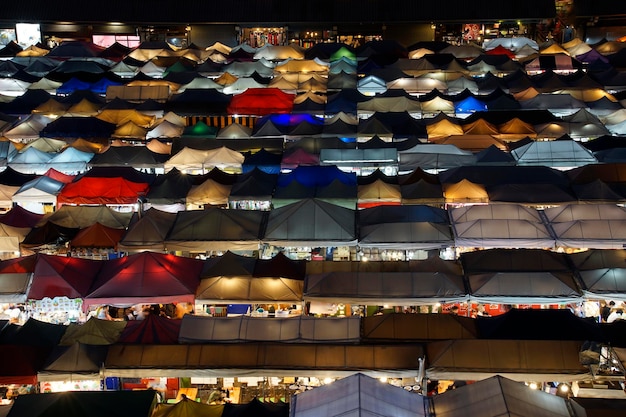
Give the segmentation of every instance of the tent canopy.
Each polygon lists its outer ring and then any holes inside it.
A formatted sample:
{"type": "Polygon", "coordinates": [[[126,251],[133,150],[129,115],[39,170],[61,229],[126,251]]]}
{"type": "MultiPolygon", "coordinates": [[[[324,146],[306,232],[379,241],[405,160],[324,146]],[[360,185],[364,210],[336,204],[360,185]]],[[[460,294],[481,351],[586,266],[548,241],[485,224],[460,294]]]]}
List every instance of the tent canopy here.
{"type": "Polygon", "coordinates": [[[432,379],[450,379],[454,380],[485,379],[499,374],[518,381],[572,381],[581,380],[589,377],[589,371],[587,367],[580,364],[579,353],[582,343],[578,341],[511,340],[492,340],[467,339],[463,340],[438,341],[427,343],[426,348],[428,366],[425,374],[432,379]],[[476,352],[483,352],[478,356],[476,352]]]}
{"type": "Polygon", "coordinates": [[[356,316],[348,318],[319,318],[304,316],[289,318],[269,318],[244,316],[234,317],[198,317],[187,314],[183,319],[179,339],[180,343],[235,343],[258,342],[307,343],[355,343],[360,341],[360,318],[356,316]]]}
{"type": "Polygon", "coordinates": [[[202,267],[202,261],[190,258],[147,252],[143,252],[112,260],[106,261],[92,287],[84,301],[84,307],[95,304],[118,304],[131,305],[141,303],[149,304],[153,303],[182,302],[193,302],[193,295],[199,282],[199,278],[202,267]]]}
{"type": "Polygon", "coordinates": [[[32,282],[28,294],[28,299],[40,300],[46,297],[53,298],[59,296],[65,296],[69,298],[82,298],[87,294],[101,266],[101,262],[88,259],[72,258],[72,257],[38,254],[35,265],[32,282]]]}
{"type": "Polygon", "coordinates": [[[457,263],[433,257],[423,261],[399,262],[337,262],[329,261],[308,263],[305,281],[304,299],[317,301],[374,305],[392,304],[399,305],[431,304],[435,302],[453,302],[466,300],[467,298],[460,267],[457,263]]]}
{"type": "Polygon", "coordinates": [[[306,369],[309,376],[349,375],[355,372],[376,369],[382,375],[415,376],[416,358],[423,356],[423,348],[418,345],[361,345],[339,344],[257,343],[231,343],[226,350],[222,344],[167,345],[110,345],[105,365],[107,375],[124,377],[177,376],[223,376],[260,375],[279,376],[297,369],[306,369]]]}
{"type": "Polygon", "coordinates": [[[293,397],[291,405],[293,417],[313,417],[322,415],[331,417],[348,415],[361,416],[392,415],[399,417],[412,417],[425,416],[425,402],[427,401],[424,397],[387,384],[381,384],[380,380],[358,373],[334,382],[331,386],[325,386],[293,397]]]}

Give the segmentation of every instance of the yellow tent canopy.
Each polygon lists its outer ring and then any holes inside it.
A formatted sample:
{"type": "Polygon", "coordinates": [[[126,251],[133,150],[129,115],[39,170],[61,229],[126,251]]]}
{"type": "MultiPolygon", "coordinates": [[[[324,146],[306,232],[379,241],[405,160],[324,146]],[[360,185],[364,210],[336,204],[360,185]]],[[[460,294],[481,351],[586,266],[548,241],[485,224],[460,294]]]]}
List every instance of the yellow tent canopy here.
{"type": "Polygon", "coordinates": [[[488,202],[488,195],[484,186],[479,184],[474,183],[466,179],[464,179],[457,183],[443,184],[444,195],[446,202],[453,203],[488,202]]]}

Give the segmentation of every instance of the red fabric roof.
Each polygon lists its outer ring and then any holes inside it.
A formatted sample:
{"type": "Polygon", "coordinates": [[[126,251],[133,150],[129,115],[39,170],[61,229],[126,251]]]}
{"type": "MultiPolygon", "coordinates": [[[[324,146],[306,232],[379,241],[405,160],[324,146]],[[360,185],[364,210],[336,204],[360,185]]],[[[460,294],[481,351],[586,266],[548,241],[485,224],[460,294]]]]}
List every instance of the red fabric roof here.
{"type": "Polygon", "coordinates": [[[10,226],[15,227],[34,227],[40,222],[44,215],[31,212],[23,208],[22,206],[16,205],[11,208],[6,214],[0,215],[0,223],[10,226]]]}
{"type": "Polygon", "coordinates": [[[83,177],[77,181],[66,185],[61,191],[57,199],[58,205],[67,204],[90,204],[94,205],[119,204],[133,204],[137,202],[138,197],[147,193],[149,185],[146,183],[138,183],[132,182],[120,177],[109,178],[95,177],[83,177]]]}
{"type": "Polygon", "coordinates": [[[0,274],[30,273],[34,271],[35,266],[36,256],[31,254],[30,256],[22,257],[6,260],[0,261],[0,274]]]}
{"type": "Polygon", "coordinates": [[[138,344],[177,344],[182,320],[172,319],[149,314],[144,320],[140,320],[128,321],[127,324],[120,337],[117,343],[138,344]]]}
{"type": "Polygon", "coordinates": [[[43,175],[60,182],[67,184],[71,183],[75,178],[77,176],[73,175],[69,175],[59,171],[53,168],[49,168],[43,175]]]}
{"type": "Polygon", "coordinates": [[[71,240],[70,245],[72,247],[116,248],[117,250],[117,245],[126,232],[126,229],[117,229],[105,226],[99,223],[96,223],[86,228],[81,229],[77,235],[71,240]]]}
{"type": "Polygon", "coordinates": [[[514,58],[515,54],[510,50],[506,48],[501,45],[499,45],[494,48],[485,52],[488,55],[506,55],[510,58],[514,58]]]}
{"type": "Polygon", "coordinates": [[[45,297],[53,298],[59,296],[66,296],[69,298],[81,298],[86,295],[102,265],[102,262],[88,259],[84,259],[61,256],[38,254],[34,270],[32,282],[28,294],[28,299],[42,299],[45,297]]]}
{"type": "Polygon", "coordinates": [[[103,266],[90,292],[84,300],[84,307],[95,304],[124,304],[128,305],[142,303],[150,304],[154,303],[183,302],[193,302],[196,289],[199,284],[200,274],[204,264],[201,260],[151,252],[144,252],[133,255],[106,261],[103,266]]]}
{"type": "Polygon", "coordinates": [[[277,88],[250,88],[243,92],[233,97],[227,109],[228,114],[251,115],[256,115],[261,116],[276,113],[290,113],[293,108],[293,102],[295,95],[286,93],[277,88]]]}
{"type": "Polygon", "coordinates": [[[50,352],[51,348],[38,346],[12,345],[0,345],[0,385],[16,384],[20,385],[25,384],[37,384],[37,372],[43,365],[46,358],[50,352]]]}

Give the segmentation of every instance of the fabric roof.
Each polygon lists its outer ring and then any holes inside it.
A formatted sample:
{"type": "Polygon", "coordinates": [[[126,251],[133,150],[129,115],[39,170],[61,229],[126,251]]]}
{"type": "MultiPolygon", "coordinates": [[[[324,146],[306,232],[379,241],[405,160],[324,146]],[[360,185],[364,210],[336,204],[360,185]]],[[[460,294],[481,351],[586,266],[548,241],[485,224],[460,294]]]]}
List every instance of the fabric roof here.
{"type": "Polygon", "coordinates": [[[363,339],[367,341],[396,340],[413,341],[459,339],[473,339],[478,337],[478,330],[474,319],[450,314],[385,314],[377,316],[371,316],[363,318],[363,339]]]}
{"type": "Polygon", "coordinates": [[[4,328],[0,334],[0,343],[8,345],[39,346],[53,347],[59,344],[66,331],[66,327],[30,318],[23,325],[11,324],[4,328]]]}
{"type": "Polygon", "coordinates": [[[195,295],[196,299],[208,303],[230,304],[273,303],[298,303],[302,301],[302,297],[304,284],[302,280],[277,277],[255,277],[243,275],[229,276],[218,276],[208,277],[204,275],[200,282],[195,295]]]}
{"type": "Polygon", "coordinates": [[[71,323],[68,327],[59,344],[62,346],[70,346],[79,343],[93,345],[110,345],[116,342],[119,338],[127,323],[123,321],[102,320],[95,317],[92,317],[83,324],[71,323]]]}
{"type": "Polygon", "coordinates": [[[519,205],[499,204],[491,204],[489,205],[476,205],[450,209],[450,215],[455,245],[460,246],[486,248],[503,247],[507,248],[514,247],[523,247],[536,248],[551,247],[555,246],[555,241],[543,220],[535,209],[519,205]]]}
{"type": "Polygon", "coordinates": [[[602,298],[621,300],[626,300],[626,266],[623,265],[626,253],[623,249],[619,250],[591,250],[572,254],[570,257],[583,284],[583,290],[587,298],[595,299],[602,298]]]}
{"type": "Polygon", "coordinates": [[[126,326],[119,338],[118,343],[127,344],[177,344],[180,331],[182,320],[168,318],[152,314],[148,314],[144,320],[132,320],[126,322],[126,326]]]}
{"type": "Polygon", "coordinates": [[[0,347],[0,381],[3,385],[18,384],[18,385],[29,384],[33,385],[37,383],[37,370],[40,369],[50,351],[50,347],[34,346],[29,346],[2,344],[0,347]]]}
{"type": "Polygon", "coordinates": [[[120,177],[107,178],[84,177],[74,182],[66,185],[58,196],[57,201],[59,205],[68,204],[111,204],[115,205],[124,204],[136,204],[141,196],[145,195],[148,190],[148,184],[132,182],[120,177]]]}
{"type": "Polygon", "coordinates": [[[607,249],[623,249],[622,237],[626,226],[626,210],[616,205],[610,204],[603,204],[581,205],[571,204],[546,209],[545,213],[555,234],[557,244],[565,247],[607,249]]]}
{"type": "Polygon", "coordinates": [[[142,303],[146,304],[174,302],[193,302],[193,296],[199,283],[200,272],[203,265],[202,261],[191,258],[180,257],[150,252],[143,252],[107,261],[103,266],[84,301],[84,308],[96,304],[121,304],[130,305],[142,303]]]}
{"type": "Polygon", "coordinates": [[[496,375],[485,380],[478,381],[473,384],[469,384],[433,397],[433,407],[437,416],[448,417],[455,415],[461,408],[467,416],[491,415],[489,416],[502,415],[514,416],[521,415],[531,415],[539,417],[571,417],[571,406],[565,398],[538,390],[531,390],[523,383],[506,378],[500,375],[496,375]]]}
{"type": "Polygon", "coordinates": [[[34,255],[26,258],[17,258],[8,260],[0,261],[0,300],[5,303],[11,303],[24,302],[27,298],[26,294],[31,280],[31,273],[34,267],[34,255]]]}
{"type": "Polygon", "coordinates": [[[81,229],[78,233],[70,242],[70,247],[75,248],[112,248],[117,249],[118,242],[119,242],[126,232],[124,229],[111,228],[98,223],[96,223],[86,228],[81,229]]]}
{"type": "MultiPolygon", "coordinates": [[[[61,226],[71,228],[78,228],[82,229],[90,226],[96,223],[99,223],[107,227],[118,229],[125,229],[128,225],[132,215],[130,212],[123,213],[102,205],[103,206],[64,206],[59,208],[52,214],[45,218],[46,221],[61,226]]],[[[101,179],[100,184],[106,184],[106,181],[101,179]]]]}
{"type": "Polygon", "coordinates": [[[589,371],[587,367],[580,364],[579,353],[582,343],[578,341],[509,340],[489,340],[466,339],[462,340],[438,341],[426,343],[426,349],[428,366],[425,374],[432,379],[450,379],[454,380],[483,379],[499,375],[518,381],[530,381],[534,380],[547,381],[572,381],[584,379],[589,377],[589,371]],[[483,352],[478,356],[475,352],[483,352]]]}
{"type": "Polygon", "coordinates": [[[286,318],[273,317],[269,318],[244,316],[234,317],[205,317],[186,315],[183,319],[179,339],[180,343],[236,343],[259,342],[302,343],[355,343],[360,341],[360,320],[358,316],[346,318],[320,318],[305,316],[286,318]]]}
{"type": "Polygon", "coordinates": [[[356,224],[355,211],[319,200],[309,198],[271,211],[268,216],[267,225],[263,238],[264,242],[279,246],[327,246],[356,245],[356,224]]]}
{"type": "Polygon", "coordinates": [[[253,115],[262,116],[274,113],[288,113],[292,110],[293,106],[294,95],[285,93],[278,89],[272,88],[250,88],[243,92],[233,97],[227,109],[228,114],[243,115],[253,115]]]}
{"type": "Polygon", "coordinates": [[[495,302],[507,304],[519,303],[523,304],[542,303],[550,303],[556,300],[560,302],[573,302],[581,300],[582,295],[574,278],[571,268],[563,254],[537,249],[518,249],[514,250],[498,249],[462,253],[461,257],[464,273],[468,282],[471,298],[477,302],[490,303],[495,302]]]}
{"type": "Polygon", "coordinates": [[[334,375],[350,374],[360,370],[376,369],[385,375],[415,376],[415,359],[423,354],[423,349],[417,345],[355,345],[276,343],[238,343],[229,345],[227,350],[220,344],[178,345],[111,345],[104,365],[108,376],[144,377],[155,376],[239,376],[244,372],[249,375],[262,375],[279,376],[297,369],[306,369],[309,376],[328,375],[329,371],[334,375]]]}
{"type": "Polygon", "coordinates": [[[291,401],[292,417],[313,417],[323,415],[328,417],[353,415],[360,416],[393,415],[399,417],[415,417],[427,415],[425,411],[426,407],[424,397],[406,391],[399,387],[395,387],[388,384],[383,384],[377,379],[358,373],[334,382],[332,385],[320,387],[308,392],[293,396],[291,401]]]}
{"type": "Polygon", "coordinates": [[[213,250],[253,250],[258,249],[262,232],[262,226],[267,213],[259,211],[243,210],[225,210],[211,207],[201,211],[182,211],[178,213],[175,221],[166,239],[165,243],[167,250],[179,250],[203,252],[213,250]]]}
{"type": "Polygon", "coordinates": [[[374,305],[390,304],[399,305],[431,304],[435,302],[453,302],[466,300],[467,297],[460,268],[457,263],[433,257],[423,261],[399,262],[316,262],[307,264],[307,275],[305,279],[304,300],[374,305]]]}
{"type": "Polygon", "coordinates": [[[573,167],[597,163],[597,160],[590,151],[585,148],[578,142],[571,140],[558,140],[554,141],[541,141],[533,142],[510,151],[516,160],[518,165],[536,165],[552,167],[573,167]]]}
{"type": "Polygon", "coordinates": [[[173,224],[176,219],[176,214],[150,208],[141,217],[136,213],[134,213],[126,233],[120,241],[118,245],[118,250],[132,252],[145,250],[162,251],[164,248],[163,243],[173,224]]]}
{"type": "Polygon", "coordinates": [[[207,179],[198,185],[192,186],[186,197],[186,203],[188,207],[201,207],[205,205],[216,205],[216,206],[228,204],[228,201],[232,185],[222,184],[211,179],[207,179]]]}
{"type": "Polygon", "coordinates": [[[100,269],[101,265],[99,261],[61,256],[39,254],[36,261],[31,285],[28,292],[28,299],[40,300],[46,297],[53,298],[59,296],[65,296],[69,298],[83,298],[87,293],[100,269]]]}
{"type": "Polygon", "coordinates": [[[102,365],[106,356],[107,351],[106,346],[87,345],[79,343],[75,343],[69,346],[58,346],[51,352],[42,368],[37,372],[37,381],[71,381],[79,379],[99,379],[102,365]]]}

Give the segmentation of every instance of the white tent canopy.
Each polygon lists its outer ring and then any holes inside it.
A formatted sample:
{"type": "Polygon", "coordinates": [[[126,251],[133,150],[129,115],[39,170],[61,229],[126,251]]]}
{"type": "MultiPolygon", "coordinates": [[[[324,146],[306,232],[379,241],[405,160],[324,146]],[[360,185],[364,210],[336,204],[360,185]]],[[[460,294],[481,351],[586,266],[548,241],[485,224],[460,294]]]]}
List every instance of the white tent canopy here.
{"type": "Polygon", "coordinates": [[[463,410],[463,415],[468,417],[481,416],[523,416],[544,417],[569,417],[582,414],[570,414],[570,406],[565,398],[544,392],[540,390],[532,390],[523,383],[497,375],[487,379],[463,386],[457,389],[447,391],[441,395],[432,397],[433,407],[437,417],[450,417],[458,415],[458,410],[463,410]]]}
{"type": "Polygon", "coordinates": [[[329,417],[368,416],[418,417],[427,415],[425,411],[426,398],[406,391],[399,387],[395,387],[360,373],[336,381],[331,385],[317,388],[291,398],[292,417],[310,417],[325,416],[329,417]]]}
{"type": "Polygon", "coordinates": [[[511,153],[516,160],[518,165],[533,165],[553,167],[576,167],[590,164],[597,163],[597,160],[591,151],[585,148],[578,142],[570,140],[558,140],[554,141],[539,141],[530,143],[522,146],[511,151],[511,153]]]}
{"type": "Polygon", "coordinates": [[[605,204],[599,204],[579,205],[574,204],[545,209],[545,213],[556,238],[556,245],[573,248],[620,249],[624,248],[624,236],[626,236],[626,209],[617,205],[605,204]]]}
{"type": "Polygon", "coordinates": [[[518,247],[537,248],[554,247],[555,242],[536,209],[514,204],[492,204],[490,205],[476,205],[450,209],[450,217],[456,246],[491,248],[500,247],[518,247]]]}

